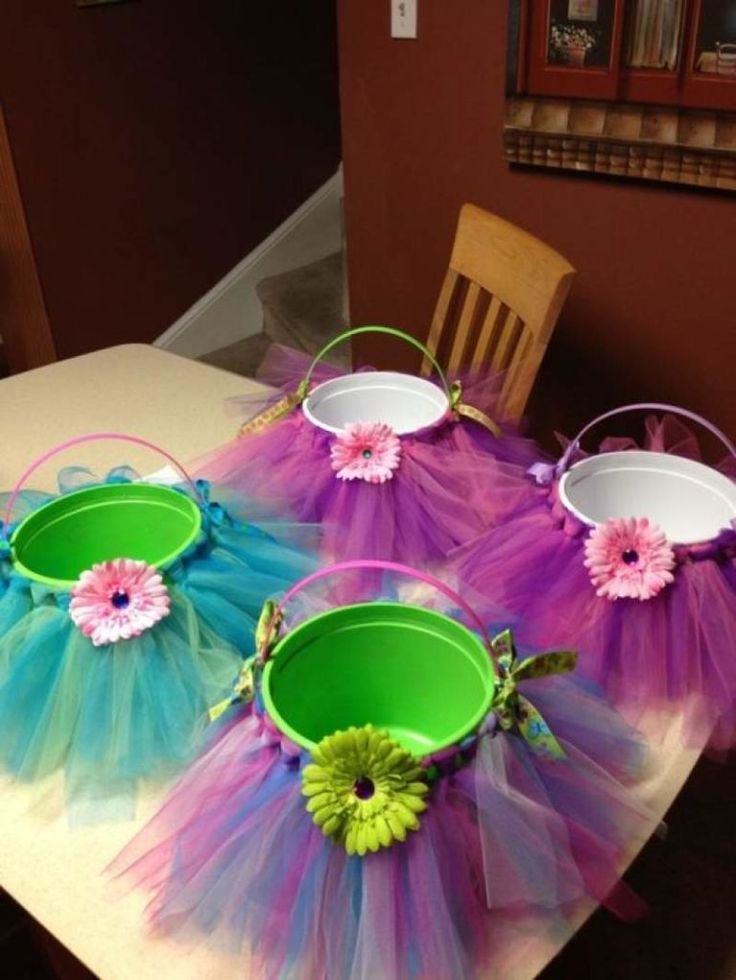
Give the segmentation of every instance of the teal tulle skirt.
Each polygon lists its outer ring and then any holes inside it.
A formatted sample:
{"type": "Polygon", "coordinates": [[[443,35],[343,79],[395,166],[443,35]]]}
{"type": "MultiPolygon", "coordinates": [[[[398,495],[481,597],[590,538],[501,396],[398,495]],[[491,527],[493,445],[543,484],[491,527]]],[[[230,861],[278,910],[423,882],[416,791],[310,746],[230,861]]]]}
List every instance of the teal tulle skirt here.
{"type": "MultiPolygon", "coordinates": [[[[96,646],[70,617],[71,591],[42,584],[17,571],[5,535],[0,546],[0,768],[24,782],[35,782],[59,770],[63,773],[64,795],[74,823],[132,816],[138,781],[170,777],[187,763],[207,722],[209,709],[231,692],[244,658],[254,652],[254,632],[265,598],[280,592],[315,566],[305,540],[309,529],[286,523],[265,528],[234,518],[219,504],[211,501],[209,486],[199,483],[202,527],[195,541],[167,567],[159,569],[170,602],[166,616],[139,635],[96,646]]],[[[56,497],[25,491],[16,516],[21,517],[56,497]]],[[[62,494],[80,488],[80,471],[63,471],[59,481],[62,494]]],[[[105,483],[130,481],[134,474],[126,468],[109,473],[105,483]]]]}

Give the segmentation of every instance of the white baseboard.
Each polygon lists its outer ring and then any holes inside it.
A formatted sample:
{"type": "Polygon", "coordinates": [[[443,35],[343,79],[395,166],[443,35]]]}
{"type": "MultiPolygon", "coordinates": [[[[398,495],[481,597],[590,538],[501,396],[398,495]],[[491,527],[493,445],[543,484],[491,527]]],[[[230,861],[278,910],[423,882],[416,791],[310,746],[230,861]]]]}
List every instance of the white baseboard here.
{"type": "Polygon", "coordinates": [[[262,328],[262,309],[254,288],[261,279],[316,261],[342,248],[342,167],[335,174],[262,242],[160,336],[153,344],[186,356],[195,357],[218,349],[260,332],[262,328]]]}

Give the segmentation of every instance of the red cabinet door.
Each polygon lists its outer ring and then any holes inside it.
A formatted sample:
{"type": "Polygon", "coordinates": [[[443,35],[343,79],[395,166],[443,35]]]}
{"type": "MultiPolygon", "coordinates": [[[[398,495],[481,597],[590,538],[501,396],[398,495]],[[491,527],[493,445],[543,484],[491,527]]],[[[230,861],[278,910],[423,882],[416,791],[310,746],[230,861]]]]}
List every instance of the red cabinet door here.
{"type": "Polygon", "coordinates": [[[693,9],[692,22],[686,56],[686,64],[682,92],[681,104],[686,106],[730,110],[736,109],[736,5],[730,0],[692,0],[693,9]]]}
{"type": "Polygon", "coordinates": [[[622,31],[625,0],[535,0],[528,3],[527,13],[528,35],[527,66],[527,85],[529,94],[612,100],[617,96],[622,31]]]}

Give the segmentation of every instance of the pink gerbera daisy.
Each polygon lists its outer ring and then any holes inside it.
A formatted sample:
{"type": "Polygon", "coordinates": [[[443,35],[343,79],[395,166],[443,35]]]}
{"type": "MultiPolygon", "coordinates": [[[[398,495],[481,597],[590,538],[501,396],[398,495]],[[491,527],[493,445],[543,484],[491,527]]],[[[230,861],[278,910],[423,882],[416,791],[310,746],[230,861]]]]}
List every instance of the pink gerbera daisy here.
{"type": "Polygon", "coordinates": [[[89,636],[95,646],[111,643],[138,636],[170,613],[170,597],[158,571],[144,561],[120,558],[102,562],[83,572],[72,590],[69,611],[72,620],[85,636],[89,636]]]}
{"type": "Polygon", "coordinates": [[[383,483],[393,477],[393,472],[399,465],[401,450],[400,440],[387,423],[350,423],[331,445],[331,462],[338,478],[345,480],[361,479],[371,483],[383,483]]]}
{"type": "Polygon", "coordinates": [[[591,533],[585,543],[585,565],[589,570],[591,580],[597,588],[597,595],[613,600],[620,598],[634,598],[646,600],[656,596],[665,586],[673,581],[674,553],[663,532],[645,518],[612,518],[598,525],[591,533]]]}

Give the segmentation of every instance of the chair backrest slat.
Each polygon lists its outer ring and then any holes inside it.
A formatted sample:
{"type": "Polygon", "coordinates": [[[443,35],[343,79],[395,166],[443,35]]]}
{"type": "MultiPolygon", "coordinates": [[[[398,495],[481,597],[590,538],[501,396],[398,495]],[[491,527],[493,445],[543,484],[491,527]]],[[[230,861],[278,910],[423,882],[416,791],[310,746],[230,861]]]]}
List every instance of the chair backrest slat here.
{"type": "MultiPolygon", "coordinates": [[[[428,347],[436,357],[449,349],[448,370],[452,375],[464,369],[479,370],[485,367],[497,372],[505,372],[501,388],[500,409],[504,417],[514,419],[522,414],[551,336],[575,274],[574,268],[556,251],[528,233],[499,217],[470,204],[462,206],[448,269],[440,293],[429,333],[428,347]]],[[[430,374],[431,367],[425,358],[421,371],[430,374]]]]}
{"type": "Polygon", "coordinates": [[[455,330],[454,339],[448,363],[448,371],[452,373],[456,372],[463,362],[464,353],[472,337],[473,329],[477,315],[477,307],[481,294],[481,287],[475,282],[469,281],[467,285],[464,298],[455,330]]]}
{"type": "MultiPolygon", "coordinates": [[[[439,350],[452,301],[454,292],[460,278],[458,273],[448,267],[440,292],[433,316],[427,343],[429,350],[436,356],[439,350]]],[[[424,357],[420,373],[425,376],[429,376],[433,369],[430,361],[424,357]]]]}
{"type": "Polygon", "coordinates": [[[486,364],[490,363],[495,351],[498,346],[509,310],[496,296],[492,296],[480,332],[477,343],[470,362],[472,370],[479,370],[486,364]]]}
{"type": "Polygon", "coordinates": [[[492,369],[496,372],[502,372],[507,371],[512,361],[515,352],[520,343],[524,326],[518,315],[510,308],[504,322],[502,332],[491,362],[492,369]]]}

